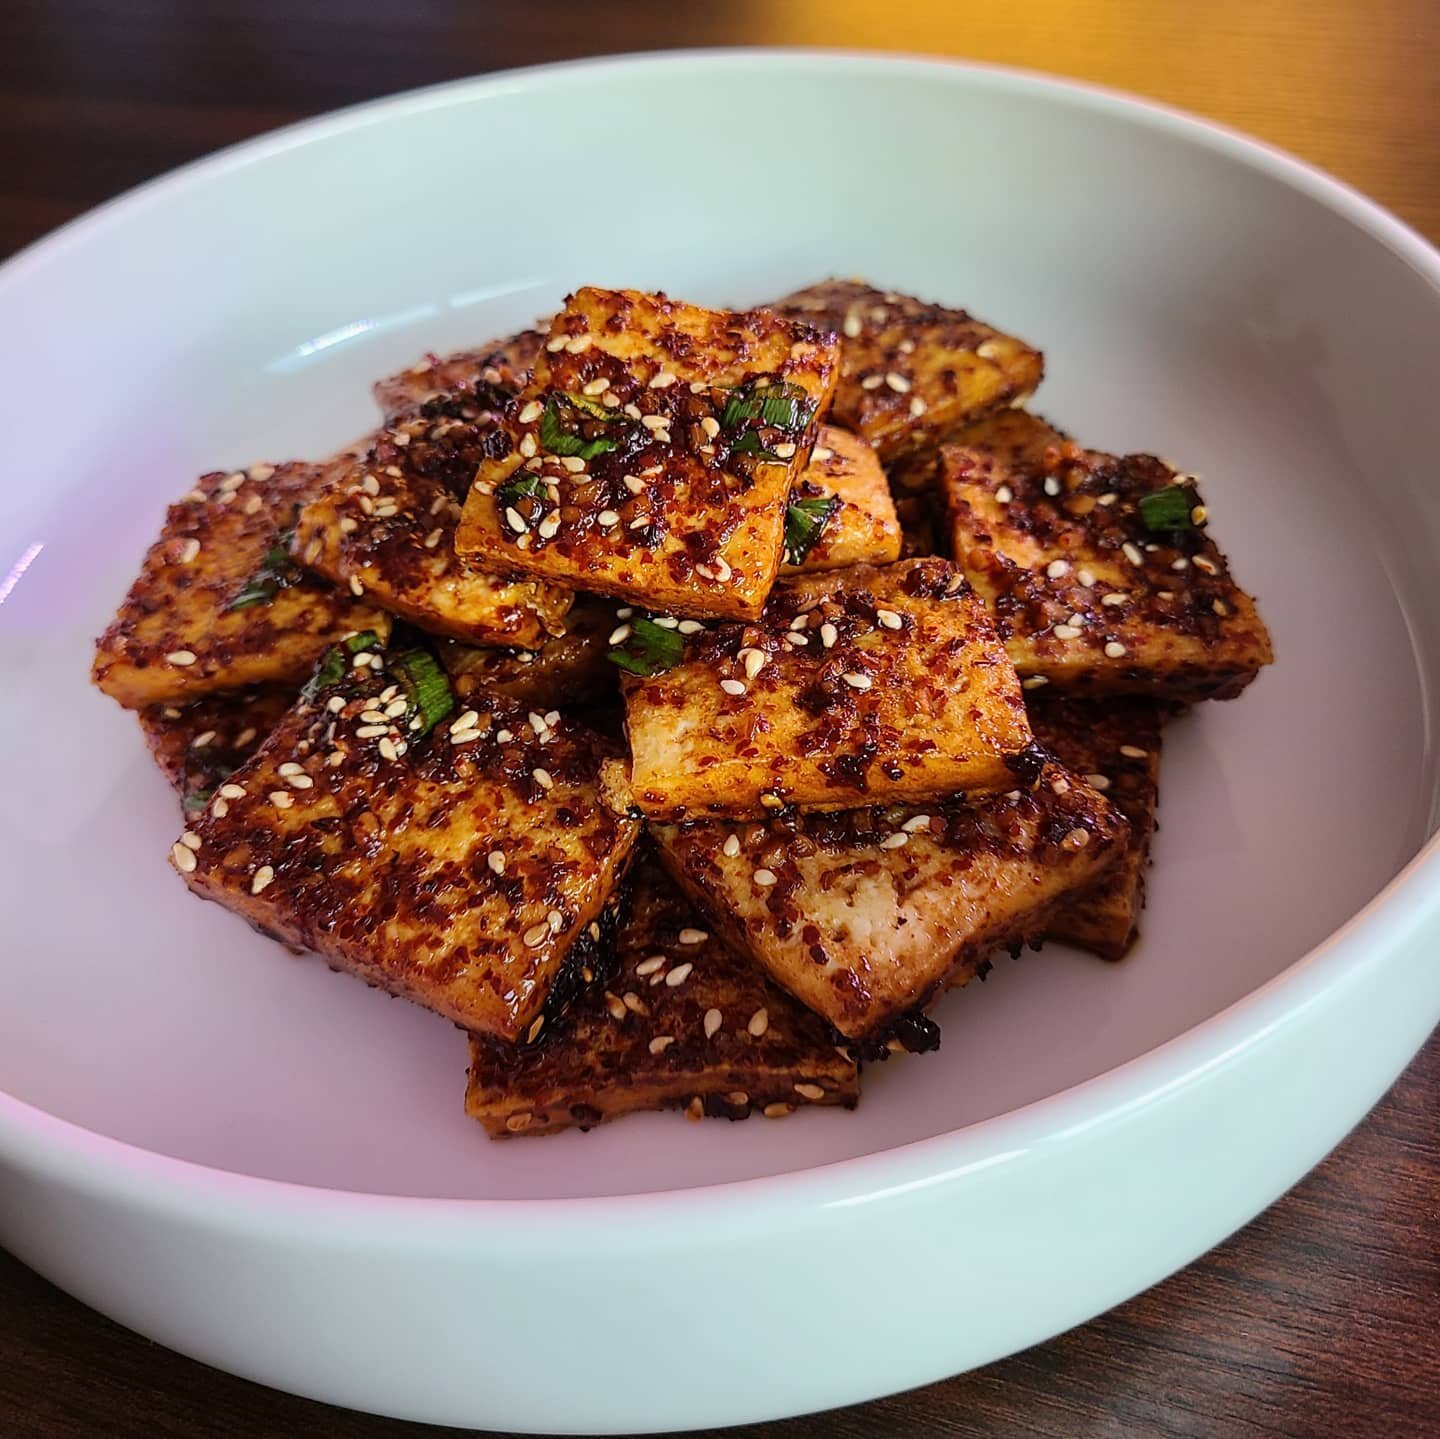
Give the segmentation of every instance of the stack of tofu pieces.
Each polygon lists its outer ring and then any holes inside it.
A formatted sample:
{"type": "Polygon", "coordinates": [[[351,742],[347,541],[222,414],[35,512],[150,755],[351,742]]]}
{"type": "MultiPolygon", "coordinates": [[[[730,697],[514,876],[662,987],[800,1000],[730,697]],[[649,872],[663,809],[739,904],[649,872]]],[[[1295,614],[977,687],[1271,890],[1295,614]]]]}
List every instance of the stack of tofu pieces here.
{"type": "Polygon", "coordinates": [[[641,292],[581,289],[544,328],[416,366],[375,386],[384,426],[334,457],[206,474],[175,506],[95,656],[95,682],[139,718],[187,813],[170,861],[194,891],[235,911],[264,933],[444,1015],[470,1035],[468,1110],[494,1136],[549,1133],[652,1107],[733,1118],[857,1101],[861,1062],[939,1043],[929,1009],[944,991],[986,972],[993,954],[1056,937],[1119,959],[1138,932],[1166,711],[1239,692],[1272,657],[1264,627],[1211,539],[1196,482],[1153,457],[1089,452],[1023,408],[1043,375],[1038,351],[967,316],[856,282],[827,282],[752,311],[711,311],[641,292]]]}

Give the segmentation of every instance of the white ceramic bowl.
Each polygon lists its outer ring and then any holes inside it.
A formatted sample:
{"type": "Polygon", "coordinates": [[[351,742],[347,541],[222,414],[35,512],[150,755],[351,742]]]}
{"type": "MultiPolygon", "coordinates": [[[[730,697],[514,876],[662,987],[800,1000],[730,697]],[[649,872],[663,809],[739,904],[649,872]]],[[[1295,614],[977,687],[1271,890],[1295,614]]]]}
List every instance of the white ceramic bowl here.
{"type": "Polygon", "coordinates": [[[1107,94],[995,70],[836,55],[715,53],[608,61],[501,75],[366,106],[242,146],[140,190],[53,236],[0,271],[9,465],[0,498],[0,748],[9,760],[0,794],[0,1240],[82,1300],[169,1346],[266,1383],[351,1406],[462,1425],[579,1432],[725,1424],[855,1401],[976,1366],[1088,1318],[1185,1263],[1269,1204],[1337,1141],[1393,1079],[1440,1015],[1433,756],[1426,703],[1438,670],[1440,261],[1418,238],[1358,196],[1276,153],[1195,121],[1107,94]],[[1054,948],[944,1002],[942,1053],[873,1073],[860,1109],[728,1126],[646,1115],[595,1133],[492,1146],[461,1111],[465,1045],[449,1025],[281,951],[184,891],[164,864],[177,813],[129,718],[86,686],[88,649],[172,498],[203,468],[326,450],[372,424],[367,381],[423,351],[506,333],[582,281],[660,287],[703,302],[757,301],[827,273],[855,274],[969,307],[1045,346],[1050,373],[1035,406],[1097,447],[1160,451],[1203,473],[1217,535],[1272,625],[1279,661],[1238,703],[1207,706],[1173,729],[1145,943],[1119,968],[1054,948]]]}

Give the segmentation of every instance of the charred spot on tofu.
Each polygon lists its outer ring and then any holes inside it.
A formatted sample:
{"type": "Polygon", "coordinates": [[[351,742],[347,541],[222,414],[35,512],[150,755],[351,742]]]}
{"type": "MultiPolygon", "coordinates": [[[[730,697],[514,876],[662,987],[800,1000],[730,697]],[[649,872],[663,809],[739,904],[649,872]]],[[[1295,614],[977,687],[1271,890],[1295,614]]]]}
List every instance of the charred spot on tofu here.
{"type": "Polygon", "coordinates": [[[1206,509],[1194,480],[1151,455],[1114,456],[1084,449],[1034,415],[1010,411],[977,424],[941,451],[941,473],[955,556],[992,612],[1012,660],[1030,690],[1046,686],[1096,693],[1139,693],[1182,700],[1235,697],[1273,657],[1269,636],[1250,596],[1238,587],[1208,530],[1206,509]]]}
{"type": "Polygon", "coordinates": [[[762,972],[716,939],[666,876],[651,862],[640,866],[630,901],[615,938],[613,956],[558,1024],[547,1023],[520,1045],[506,1045],[474,1035],[466,1108],[494,1138],[590,1127],[629,1112],[681,1108],[689,1118],[743,1119],[753,1112],[779,1118],[802,1105],[854,1105],[859,1098],[856,1063],[837,1050],[828,1026],[767,980],[762,972]]]}
{"type": "Polygon", "coordinates": [[[431,632],[472,643],[536,647],[561,625],[574,597],[569,590],[527,579],[514,579],[472,567],[455,554],[455,533],[463,499],[479,463],[507,446],[498,409],[514,400],[498,393],[483,403],[468,389],[427,402],[418,417],[382,429],[366,453],[332,471],[330,482],[299,513],[289,548],[299,562],[359,596],[431,632]]]}
{"type": "Polygon", "coordinates": [[[664,864],[729,942],[766,969],[774,980],[851,1039],[883,1033],[903,1015],[929,1004],[947,987],[966,982],[995,950],[1038,939],[1057,900],[1085,884],[1117,859],[1125,844],[1127,822],[1099,793],[1058,765],[1046,762],[1035,783],[986,800],[945,799],[923,807],[864,808],[841,813],[790,815],[747,824],[712,822],[653,827],[664,864]]]}
{"type": "Polygon", "coordinates": [[[627,674],[622,681],[632,758],[629,786],[634,805],[649,818],[762,815],[787,806],[826,809],[1008,788],[1015,782],[1011,764],[1032,742],[1018,683],[985,611],[958,569],[945,560],[924,560],[877,568],[862,567],[787,580],[776,587],[760,623],[701,626],[688,635],[673,617],[660,617],[675,636],[670,668],[627,674]]]}
{"type": "Polygon", "coordinates": [[[177,503],[169,507],[161,535],[146,554],[141,571],[97,645],[92,670],[93,683],[127,708],[183,703],[205,694],[269,683],[301,683],[323,651],[352,629],[388,630],[389,621],[378,609],[293,565],[286,548],[300,508],[326,485],[333,463],[254,464],[248,470],[207,474],[177,503]]]}
{"type": "Polygon", "coordinates": [[[137,716],[150,752],[180,798],[186,815],[196,813],[210,803],[219,784],[248,760],[296,700],[295,687],[276,685],[210,696],[182,705],[157,705],[139,711],[137,716]]]}
{"type": "Polygon", "coordinates": [[[474,1030],[514,1041],[534,1022],[573,942],[597,920],[623,875],[640,830],[637,822],[615,817],[598,802],[597,772],[614,747],[578,725],[495,694],[469,706],[457,704],[442,669],[426,649],[388,653],[363,634],[328,652],[300,699],[253,758],[222,783],[173,848],[170,860],[193,890],[230,908],[271,936],[321,953],[333,964],[474,1030]]]}
{"type": "Polygon", "coordinates": [[[840,568],[856,564],[885,565],[900,557],[901,533],[886,477],[871,447],[857,436],[831,426],[822,426],[808,466],[792,488],[786,512],[783,574],[840,568]]]}
{"type": "Polygon", "coordinates": [[[556,319],[506,430],[508,451],[480,463],[460,526],[456,548],[476,564],[541,576],[572,587],[612,595],[678,614],[758,617],[781,561],[787,495],[807,462],[833,391],[839,356],[833,338],[769,312],[717,312],[675,302],[660,295],[586,288],[573,295],[556,319]]]}
{"type": "Polygon", "coordinates": [[[520,389],[532,370],[545,336],[537,330],[529,330],[475,349],[457,351],[444,357],[431,353],[407,369],[376,382],[372,390],[388,426],[418,417],[424,408],[436,402],[445,407],[460,401],[473,404],[476,410],[497,409],[520,389]]]}
{"type": "Polygon", "coordinates": [[[1155,828],[1164,709],[1160,703],[1137,697],[1070,700],[1042,690],[1029,697],[1027,706],[1037,739],[1070,769],[1080,774],[1124,815],[1130,827],[1124,853],[1106,873],[1062,902],[1052,914],[1046,936],[1085,947],[1108,959],[1121,959],[1135,942],[1144,901],[1151,839],[1155,828]]]}
{"type": "Polygon", "coordinates": [[[927,303],[896,292],[878,290],[859,280],[830,280],[796,292],[777,302],[774,309],[834,331],[841,337],[841,376],[833,411],[836,422],[868,439],[887,464],[999,406],[1023,404],[1043,377],[1043,359],[1038,350],[973,318],[967,312],[927,303]]]}

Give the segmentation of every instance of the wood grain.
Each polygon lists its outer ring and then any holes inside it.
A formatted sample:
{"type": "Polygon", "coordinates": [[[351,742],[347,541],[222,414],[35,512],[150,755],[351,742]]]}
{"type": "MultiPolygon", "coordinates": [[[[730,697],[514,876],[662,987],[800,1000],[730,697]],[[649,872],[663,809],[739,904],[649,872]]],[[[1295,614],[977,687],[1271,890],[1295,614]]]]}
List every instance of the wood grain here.
{"type": "MultiPolygon", "coordinates": [[[[1435,0],[1209,0],[1032,0],[1024,6],[829,0],[688,4],[633,0],[466,4],[456,0],[188,0],[7,0],[0,8],[0,256],[128,186],[220,146],[294,119],[381,94],[495,68],[606,52],[718,44],[821,44],[947,54],[1048,70],[1136,91],[1215,117],[1303,155],[1373,195],[1432,238],[1440,238],[1440,15],[1435,0]]],[[[1339,1151],[1264,1216],[1183,1273],[1093,1323],[973,1375],[826,1416],[726,1431],[743,1439],[851,1439],[857,1436],[1404,1436],[1440,1432],[1440,1039],[1436,1039],[1339,1151]]],[[[173,1356],[91,1313],[0,1254],[0,1434],[7,1436],[326,1436],[385,1439],[449,1432],[359,1416],[278,1394],[173,1356]]],[[[880,1315],[857,1316],[857,1343],[880,1315]]]]}

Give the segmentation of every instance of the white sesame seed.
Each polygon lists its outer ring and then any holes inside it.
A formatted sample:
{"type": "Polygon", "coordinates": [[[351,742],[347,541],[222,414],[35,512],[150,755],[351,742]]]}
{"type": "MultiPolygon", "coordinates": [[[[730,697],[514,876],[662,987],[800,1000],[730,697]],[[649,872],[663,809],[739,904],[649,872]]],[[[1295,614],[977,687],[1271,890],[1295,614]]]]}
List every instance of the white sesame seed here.
{"type": "Polygon", "coordinates": [[[1062,844],[1065,848],[1078,849],[1083,848],[1089,843],[1090,837],[1089,833],[1086,829],[1078,827],[1069,831],[1064,837],[1062,844]]]}
{"type": "Polygon", "coordinates": [[[607,643],[613,646],[624,643],[630,636],[632,632],[632,626],[627,623],[620,625],[611,632],[607,643]]]}
{"type": "Polygon", "coordinates": [[[773,1119],[787,1116],[793,1112],[793,1106],[785,1102],[775,1101],[764,1106],[762,1113],[764,1117],[773,1119]]]}
{"type": "Polygon", "coordinates": [[[756,1010],[750,1018],[747,1025],[748,1034],[757,1038],[765,1034],[769,1026],[769,1018],[767,1010],[763,1007],[756,1010]]]}
{"type": "Polygon", "coordinates": [[[192,537],[185,540],[180,549],[178,559],[180,564],[189,564],[200,554],[201,544],[199,540],[192,537]]]}
{"type": "Polygon", "coordinates": [[[400,752],[395,741],[387,735],[379,740],[377,747],[382,758],[392,762],[399,758],[400,752]]]}
{"type": "Polygon", "coordinates": [[[812,451],[812,461],[822,463],[830,460],[834,455],[834,451],[830,447],[816,445],[812,451]]]}
{"type": "Polygon", "coordinates": [[[527,432],[521,438],[518,445],[518,451],[522,457],[527,459],[535,457],[538,452],[538,445],[534,432],[527,432]]]}
{"type": "Polygon", "coordinates": [[[600,377],[585,384],[582,388],[582,394],[586,396],[595,396],[601,394],[611,386],[608,378],[600,377]]]}
{"type": "Polygon", "coordinates": [[[1184,571],[1189,568],[1189,562],[1188,558],[1184,556],[1179,556],[1172,563],[1171,569],[1178,572],[1184,571]]]}
{"type": "Polygon", "coordinates": [[[170,665],[180,667],[187,667],[195,664],[197,656],[191,651],[182,649],[168,653],[165,658],[170,665]]]}
{"type": "Polygon", "coordinates": [[[506,864],[505,854],[499,850],[492,850],[487,856],[487,865],[492,872],[497,875],[504,875],[506,864]]]}
{"type": "Polygon", "coordinates": [[[909,413],[912,418],[918,418],[924,415],[928,408],[927,402],[921,397],[917,395],[913,395],[910,400],[909,405],[909,413]]]}
{"type": "Polygon", "coordinates": [[[706,1039],[713,1038],[723,1024],[723,1016],[721,1011],[717,1008],[712,1007],[707,1010],[703,1020],[704,1032],[706,1039]]]}
{"type": "Polygon", "coordinates": [[[1053,782],[1051,787],[1054,793],[1058,795],[1063,795],[1069,792],[1071,787],[1068,781],[1062,777],[1057,777],[1053,782]]]}
{"type": "Polygon", "coordinates": [[[1108,789],[1111,784],[1110,778],[1101,773],[1091,773],[1084,776],[1086,783],[1095,789],[1102,792],[1108,789]]]}
{"type": "Polygon", "coordinates": [[[496,742],[502,744],[509,743],[513,738],[513,734],[511,730],[507,728],[502,728],[495,734],[496,742]]]}
{"type": "Polygon", "coordinates": [[[862,333],[862,321],[860,313],[853,309],[847,312],[843,322],[843,334],[849,338],[856,338],[862,333]]]}
{"type": "Polygon", "coordinates": [[[655,389],[664,389],[674,385],[679,379],[674,373],[662,370],[648,381],[648,388],[655,389]]]}
{"type": "Polygon", "coordinates": [[[528,947],[538,947],[551,937],[551,929],[548,922],[540,922],[529,927],[522,936],[523,943],[528,947]]]}
{"type": "Polygon", "coordinates": [[[1127,653],[1126,647],[1121,643],[1117,641],[1110,641],[1104,647],[1104,653],[1106,657],[1114,659],[1122,657],[1127,653]]]}
{"type": "Polygon", "coordinates": [[[1224,617],[1230,613],[1228,607],[1223,600],[1217,598],[1212,601],[1212,610],[1217,616],[1224,617]]]}
{"type": "Polygon", "coordinates": [[[560,528],[561,521],[558,513],[552,513],[542,520],[537,529],[540,538],[545,539],[553,538],[560,528]]]}
{"type": "Polygon", "coordinates": [[[364,493],[372,497],[379,495],[380,491],[379,481],[373,474],[367,473],[362,478],[360,482],[361,488],[364,493]]]}
{"type": "Polygon", "coordinates": [[[1119,747],[1119,753],[1125,757],[1135,759],[1143,759],[1148,757],[1148,750],[1140,747],[1126,744],[1119,747]]]}
{"type": "Polygon", "coordinates": [[[902,394],[908,393],[911,388],[911,381],[897,372],[889,372],[885,377],[885,382],[892,391],[902,394]]]}
{"type": "Polygon", "coordinates": [[[198,851],[202,845],[202,841],[199,835],[191,831],[185,831],[180,838],[179,843],[194,851],[198,851]]]}
{"type": "Polygon", "coordinates": [[[388,733],[388,725],[383,722],[384,718],[382,714],[379,718],[381,722],[362,725],[356,729],[355,734],[357,738],[364,739],[375,738],[388,733]]]}
{"type": "Polygon", "coordinates": [[[823,1100],[825,1096],[825,1090],[820,1085],[807,1082],[797,1082],[792,1086],[795,1092],[808,1100],[815,1101],[823,1100]]]}
{"type": "Polygon", "coordinates": [[[1055,638],[1063,640],[1070,640],[1079,637],[1082,632],[1080,628],[1072,624],[1056,624],[1051,631],[1055,638]]]}
{"type": "Polygon", "coordinates": [[[296,790],[307,790],[313,787],[314,781],[309,775],[302,773],[286,777],[286,783],[296,790]]]}
{"type": "Polygon", "coordinates": [[[665,977],[666,987],[677,988],[688,978],[693,969],[693,963],[685,962],[673,968],[665,977]]]}
{"type": "Polygon", "coordinates": [[[861,389],[867,391],[872,391],[879,388],[884,382],[882,375],[868,375],[861,380],[861,389]]]}
{"type": "Polygon", "coordinates": [[[586,468],[586,461],[579,456],[567,455],[560,457],[560,463],[566,471],[572,474],[582,473],[586,468]]]}
{"type": "Polygon", "coordinates": [[[568,341],[568,337],[563,335],[558,335],[548,340],[546,344],[546,348],[548,352],[555,353],[565,348],[568,341]]]}
{"type": "Polygon", "coordinates": [[[1211,560],[1204,556],[1197,555],[1192,558],[1193,565],[1207,575],[1215,575],[1218,571],[1218,567],[1211,560]]]}
{"type": "Polygon", "coordinates": [[[214,800],[211,809],[213,815],[217,818],[225,818],[229,811],[229,804],[225,798],[217,796],[214,800]]]}
{"type": "Polygon", "coordinates": [[[236,799],[244,797],[245,791],[240,785],[232,783],[228,783],[221,786],[218,792],[220,795],[228,799],[236,799]]]}
{"type": "Polygon", "coordinates": [[[744,657],[744,667],[748,678],[753,680],[767,662],[767,657],[764,652],[751,648],[742,652],[744,657]]]}
{"type": "Polygon", "coordinates": [[[846,672],[842,677],[845,683],[850,687],[859,691],[868,691],[872,686],[872,679],[867,675],[856,672],[846,672]]]}
{"type": "Polygon", "coordinates": [[[788,628],[792,631],[804,629],[808,625],[809,619],[809,613],[801,613],[793,618],[788,628]]]}
{"type": "Polygon", "coordinates": [[[268,799],[274,807],[284,810],[290,808],[293,803],[293,796],[287,791],[273,791],[268,794],[268,799]]]}
{"type": "Polygon", "coordinates": [[[1069,563],[1062,559],[1056,559],[1048,564],[1046,568],[1046,574],[1048,578],[1053,579],[1061,578],[1068,574],[1070,567],[1069,563]]]}
{"type": "Polygon", "coordinates": [[[1009,504],[1013,499],[1013,492],[1008,485],[1001,485],[996,489],[995,496],[998,503],[1005,504],[1009,504]]]}
{"type": "Polygon", "coordinates": [[[626,1017],[627,1011],[626,1007],[618,997],[607,991],[605,995],[606,1006],[612,1018],[618,1021],[623,1021],[626,1017]]]}
{"type": "Polygon", "coordinates": [[[250,888],[252,895],[258,895],[271,884],[274,878],[274,870],[271,865],[266,864],[259,867],[252,877],[250,888]]]}
{"type": "Polygon", "coordinates": [[[197,863],[194,851],[178,841],[172,846],[171,855],[174,866],[183,873],[193,873],[197,867],[197,863]]]}
{"type": "Polygon", "coordinates": [[[539,400],[532,400],[523,407],[518,416],[519,424],[529,424],[539,419],[543,411],[543,406],[539,400]]]}
{"type": "Polygon", "coordinates": [[[590,334],[582,334],[569,340],[566,346],[567,352],[575,354],[583,353],[592,347],[593,339],[590,334]]]}
{"type": "Polygon", "coordinates": [[[902,824],[901,829],[909,834],[928,830],[932,822],[931,817],[927,813],[911,817],[902,824]]]}
{"type": "Polygon", "coordinates": [[[1110,592],[1101,596],[1101,605],[1112,607],[1122,605],[1126,602],[1127,595],[1119,592],[1110,592]]]}
{"type": "Polygon", "coordinates": [[[1037,675],[1026,678],[1020,683],[1023,690],[1033,690],[1045,686],[1049,682],[1046,676],[1037,675]]]}
{"type": "Polygon", "coordinates": [[[1045,478],[1043,485],[1044,493],[1048,496],[1054,497],[1059,495],[1061,491],[1061,485],[1058,477],[1052,475],[1045,478]]]}
{"type": "Polygon", "coordinates": [[[653,431],[666,428],[668,423],[666,417],[655,414],[643,415],[641,421],[642,426],[653,431]]]}
{"type": "Polygon", "coordinates": [[[727,836],[722,847],[722,852],[726,857],[733,858],[739,855],[741,847],[740,840],[736,834],[732,833],[727,836]]]}
{"type": "Polygon", "coordinates": [[[614,510],[607,509],[600,512],[597,518],[597,524],[603,528],[612,528],[618,524],[621,516],[614,510]]]}
{"type": "Polygon", "coordinates": [[[542,768],[537,768],[532,771],[532,779],[543,789],[548,791],[553,788],[554,781],[548,771],[542,768]]]}
{"type": "Polygon", "coordinates": [[[774,446],[774,452],[777,457],[784,459],[792,458],[796,454],[797,447],[795,443],[787,441],[779,443],[774,446]]]}
{"type": "Polygon", "coordinates": [[[735,697],[743,696],[747,691],[747,687],[742,681],[731,678],[727,678],[720,681],[720,688],[728,695],[735,697]]]}
{"type": "Polygon", "coordinates": [[[711,439],[717,437],[720,431],[719,422],[712,416],[704,416],[699,423],[704,434],[711,439]]]}
{"type": "Polygon", "coordinates": [[[900,614],[892,610],[882,608],[876,610],[876,619],[881,626],[893,630],[900,630],[903,626],[903,620],[900,614]]]}
{"type": "Polygon", "coordinates": [[[670,1035],[660,1035],[651,1039],[648,1046],[649,1052],[653,1055],[661,1055],[674,1041],[674,1037],[670,1035]]]}
{"type": "Polygon", "coordinates": [[[834,624],[827,621],[820,626],[820,634],[822,645],[826,648],[832,648],[838,639],[838,632],[834,624]]]}
{"type": "Polygon", "coordinates": [[[767,868],[761,868],[754,871],[753,878],[755,885],[762,887],[771,887],[777,882],[777,876],[767,868]]]}
{"type": "Polygon", "coordinates": [[[1131,542],[1126,541],[1122,546],[1122,552],[1127,560],[1132,564],[1137,566],[1143,564],[1143,557],[1138,547],[1131,542]]]}
{"type": "Polygon", "coordinates": [[[902,848],[908,843],[909,835],[902,829],[901,831],[893,832],[880,841],[880,847],[887,850],[902,848]]]}
{"type": "Polygon", "coordinates": [[[527,529],[527,523],[514,507],[506,507],[504,518],[511,529],[518,533],[524,533],[527,529]]]}
{"type": "Polygon", "coordinates": [[[1094,586],[1096,578],[1093,572],[1087,568],[1082,568],[1077,571],[1076,576],[1078,582],[1083,586],[1089,588],[1094,586]]]}
{"type": "Polygon", "coordinates": [[[653,974],[664,966],[666,962],[666,956],[662,954],[655,954],[644,959],[635,966],[636,977],[647,977],[653,974]]]}
{"type": "Polygon", "coordinates": [[[642,413],[638,406],[634,402],[629,402],[623,408],[623,412],[627,417],[637,421],[642,420],[642,413]]]}
{"type": "Polygon", "coordinates": [[[692,619],[683,619],[678,623],[677,630],[682,635],[691,635],[702,632],[705,628],[702,622],[692,619]]]}
{"type": "Polygon", "coordinates": [[[633,992],[628,992],[622,997],[626,1009],[637,1014],[648,1015],[649,1011],[644,1002],[633,992]]]}
{"type": "Polygon", "coordinates": [[[203,732],[195,737],[191,742],[191,748],[204,748],[210,745],[214,740],[216,736],[216,731],[212,729],[203,732]]]}

